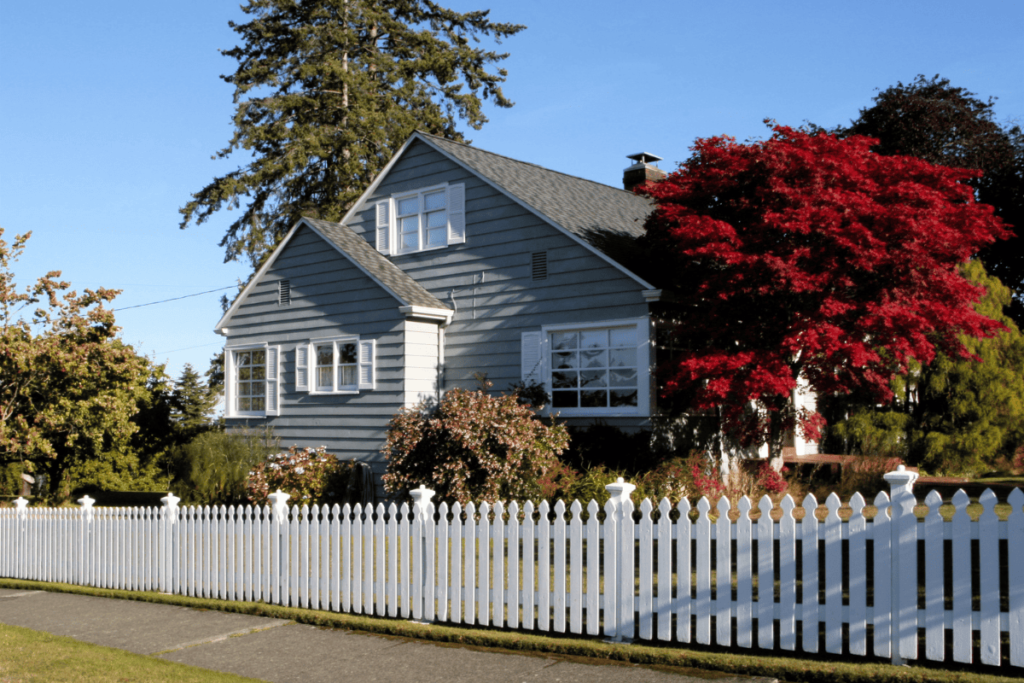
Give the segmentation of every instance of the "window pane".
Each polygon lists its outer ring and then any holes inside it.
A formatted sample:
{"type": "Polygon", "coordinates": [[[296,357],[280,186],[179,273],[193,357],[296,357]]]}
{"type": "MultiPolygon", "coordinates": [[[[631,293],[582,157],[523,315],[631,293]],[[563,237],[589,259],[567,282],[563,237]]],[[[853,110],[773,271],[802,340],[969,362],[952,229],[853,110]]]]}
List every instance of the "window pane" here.
{"type": "Polygon", "coordinates": [[[577,333],[573,332],[568,333],[554,333],[551,337],[552,349],[559,350],[577,349],[577,333]]]}
{"type": "Polygon", "coordinates": [[[329,390],[333,389],[331,379],[333,371],[333,367],[329,366],[327,367],[317,367],[317,388],[321,390],[329,390]]]}
{"type": "Polygon", "coordinates": [[[607,391],[580,391],[580,403],[581,407],[608,407],[608,396],[607,391]]]}
{"type": "Polygon", "coordinates": [[[252,352],[252,361],[253,365],[265,365],[265,351],[261,350],[252,352]]]}
{"type": "Polygon", "coordinates": [[[574,372],[552,372],[552,384],[554,388],[577,388],[577,383],[578,373],[574,372]]]}
{"type": "Polygon", "coordinates": [[[574,391],[552,391],[552,406],[555,408],[571,408],[578,407],[578,393],[574,391]]]}
{"type": "Polygon", "coordinates": [[[316,347],[317,359],[317,366],[333,366],[333,345],[325,345],[316,347]]]}
{"type": "Polygon", "coordinates": [[[603,387],[607,387],[607,371],[585,371],[580,373],[580,386],[588,388],[603,387]]]}
{"type": "Polygon", "coordinates": [[[339,367],[339,386],[347,386],[351,387],[356,385],[356,368],[353,364],[339,367]]]}
{"type": "Polygon", "coordinates": [[[445,198],[445,191],[439,191],[424,195],[424,211],[431,211],[445,208],[446,201],[445,198]]]}
{"type": "Polygon", "coordinates": [[[251,367],[243,367],[238,369],[238,377],[239,381],[245,381],[251,378],[251,367]]]}
{"type": "Polygon", "coordinates": [[[263,380],[265,377],[265,367],[261,366],[254,366],[252,369],[252,379],[257,380],[263,380]]]}
{"type": "Polygon", "coordinates": [[[239,396],[248,396],[250,393],[250,386],[248,382],[240,382],[238,386],[238,390],[239,396]]]}
{"type": "Polygon", "coordinates": [[[436,229],[428,230],[426,234],[426,246],[430,247],[443,246],[447,245],[447,230],[446,229],[436,229]]]}
{"type": "Polygon", "coordinates": [[[446,211],[438,211],[436,212],[428,213],[426,216],[426,226],[428,229],[433,228],[438,228],[447,227],[446,211]]]}
{"type": "Polygon", "coordinates": [[[627,370],[616,370],[612,369],[610,374],[611,386],[616,387],[637,387],[637,379],[636,370],[629,369],[627,370]]]}
{"type": "Polygon", "coordinates": [[[636,328],[630,328],[618,328],[610,330],[611,342],[611,347],[627,347],[636,348],[636,328]]]}
{"type": "Polygon", "coordinates": [[[613,391],[611,393],[611,405],[614,407],[636,407],[638,404],[638,392],[634,390],[632,391],[613,391]]]}
{"type": "Polygon", "coordinates": [[[608,352],[603,350],[599,351],[581,351],[581,367],[586,368],[603,368],[608,367],[608,352]]]}
{"type": "Polygon", "coordinates": [[[261,412],[265,411],[265,398],[261,397],[257,398],[255,396],[252,400],[252,410],[257,412],[261,412]]]}
{"type": "Polygon", "coordinates": [[[577,352],[569,352],[567,353],[557,353],[553,354],[553,363],[552,367],[556,369],[573,368],[578,368],[577,352]]]}
{"type": "Polygon", "coordinates": [[[610,351],[611,367],[636,367],[636,348],[628,349],[614,349],[610,351]]]}
{"type": "Polygon", "coordinates": [[[588,330],[580,332],[580,344],[581,348],[606,348],[608,345],[608,330],[588,330]]]}
{"type": "Polygon", "coordinates": [[[357,363],[356,346],[354,343],[346,343],[339,346],[340,355],[339,362],[342,363],[357,363]]]}
{"type": "Polygon", "coordinates": [[[238,404],[238,410],[241,412],[251,411],[251,400],[247,397],[239,397],[238,404]]]}
{"type": "Polygon", "coordinates": [[[414,196],[398,200],[398,214],[402,215],[418,213],[419,209],[419,198],[414,196]]]}
{"type": "Polygon", "coordinates": [[[251,354],[248,352],[240,352],[236,354],[236,365],[240,367],[245,366],[250,364],[251,360],[251,354]]]}

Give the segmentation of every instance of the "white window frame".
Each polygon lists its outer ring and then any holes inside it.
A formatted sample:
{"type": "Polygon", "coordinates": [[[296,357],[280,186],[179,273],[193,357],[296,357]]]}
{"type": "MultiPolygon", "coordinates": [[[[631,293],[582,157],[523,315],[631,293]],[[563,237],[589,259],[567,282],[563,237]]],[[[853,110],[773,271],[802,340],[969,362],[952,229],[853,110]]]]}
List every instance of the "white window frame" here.
{"type": "MultiPolygon", "coordinates": [[[[535,335],[530,339],[539,341],[540,365],[527,377],[530,368],[523,367],[524,380],[539,376],[547,392],[551,395],[552,404],[548,409],[550,413],[557,413],[564,417],[650,417],[651,411],[653,386],[651,368],[652,359],[651,328],[650,320],[647,316],[639,318],[610,320],[581,323],[568,323],[542,326],[540,333],[523,333],[524,358],[529,348],[528,335],[535,335]],[[551,356],[552,352],[550,340],[553,333],[559,332],[619,328],[633,327],[636,331],[637,375],[637,407],[613,407],[597,408],[593,407],[559,408],[553,405],[553,389],[551,356]]],[[[535,365],[536,356],[532,355],[528,360],[535,365]]]]}
{"type": "Polygon", "coordinates": [[[375,388],[376,373],[375,340],[362,339],[358,336],[348,336],[313,339],[298,345],[296,349],[296,391],[317,395],[352,395],[375,388]],[[319,369],[317,349],[329,345],[332,351],[331,384],[329,388],[319,385],[319,369]],[[353,344],[356,349],[356,364],[340,363],[340,349],[347,344],[353,344]],[[353,366],[355,370],[355,383],[342,385],[338,381],[340,369],[346,366],[353,366]]]}
{"type": "Polygon", "coordinates": [[[387,255],[403,255],[443,249],[465,242],[465,185],[461,183],[454,184],[445,183],[398,193],[375,204],[375,216],[377,251],[387,255]],[[427,231],[426,218],[428,213],[425,202],[426,195],[442,191],[445,199],[445,224],[443,229],[444,243],[427,246],[427,231]],[[412,248],[404,247],[401,228],[401,218],[417,215],[417,245],[412,248]],[[413,198],[417,199],[417,213],[399,214],[400,202],[413,198]]]}
{"type": "Polygon", "coordinates": [[[241,418],[276,416],[280,414],[280,347],[265,343],[225,347],[225,413],[226,417],[241,418]],[[240,396],[238,390],[238,369],[236,363],[236,354],[254,351],[264,351],[264,411],[244,411],[237,409],[236,403],[240,396]]]}

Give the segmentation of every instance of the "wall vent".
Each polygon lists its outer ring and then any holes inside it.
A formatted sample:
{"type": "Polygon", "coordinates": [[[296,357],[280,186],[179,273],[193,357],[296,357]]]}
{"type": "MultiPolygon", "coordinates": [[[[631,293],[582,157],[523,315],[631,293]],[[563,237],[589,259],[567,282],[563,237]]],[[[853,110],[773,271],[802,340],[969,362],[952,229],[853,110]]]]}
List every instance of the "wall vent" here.
{"type": "Polygon", "coordinates": [[[291,298],[290,291],[290,281],[286,279],[278,281],[278,305],[281,306],[290,305],[291,298]]]}
{"type": "Polygon", "coordinates": [[[546,280],[548,276],[547,251],[535,252],[532,255],[532,280],[546,280]]]}

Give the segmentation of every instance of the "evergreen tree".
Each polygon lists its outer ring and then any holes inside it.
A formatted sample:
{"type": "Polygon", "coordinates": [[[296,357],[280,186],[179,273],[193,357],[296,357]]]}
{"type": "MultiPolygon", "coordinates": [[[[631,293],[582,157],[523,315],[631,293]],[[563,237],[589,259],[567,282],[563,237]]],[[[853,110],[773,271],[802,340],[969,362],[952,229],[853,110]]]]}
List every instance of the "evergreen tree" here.
{"type": "Polygon", "coordinates": [[[211,390],[190,364],[186,364],[170,396],[171,418],[175,422],[178,434],[177,443],[184,443],[190,441],[200,433],[212,429],[214,425],[211,414],[218,400],[217,393],[211,390]]]}
{"type": "Polygon", "coordinates": [[[426,0],[250,0],[242,9],[252,20],[240,25],[231,24],[243,43],[223,53],[239,62],[234,74],[221,77],[235,87],[235,132],[227,147],[216,153],[222,159],[244,149],[253,159],[231,173],[215,178],[183,207],[181,227],[201,223],[222,208],[244,208],[221,242],[228,260],[246,258],[258,265],[302,215],[337,221],[367,187],[405,139],[416,129],[458,140],[463,138],[456,128],[458,118],[477,130],[488,120],[481,110],[482,100],[492,99],[497,106],[512,106],[499,87],[507,75],[504,68],[489,72],[488,67],[508,56],[474,46],[482,36],[500,40],[518,33],[524,26],[489,21],[487,11],[459,13],[426,0]]]}

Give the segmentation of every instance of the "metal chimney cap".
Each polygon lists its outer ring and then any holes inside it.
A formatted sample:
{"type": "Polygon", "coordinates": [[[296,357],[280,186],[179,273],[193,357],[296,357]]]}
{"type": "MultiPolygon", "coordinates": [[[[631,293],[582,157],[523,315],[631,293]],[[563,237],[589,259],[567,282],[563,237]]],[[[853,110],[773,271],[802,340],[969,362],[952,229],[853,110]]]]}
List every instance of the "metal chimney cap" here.
{"type": "Polygon", "coordinates": [[[635,154],[627,155],[627,158],[634,161],[638,164],[648,164],[646,163],[661,161],[662,157],[646,152],[642,152],[635,154]]]}

